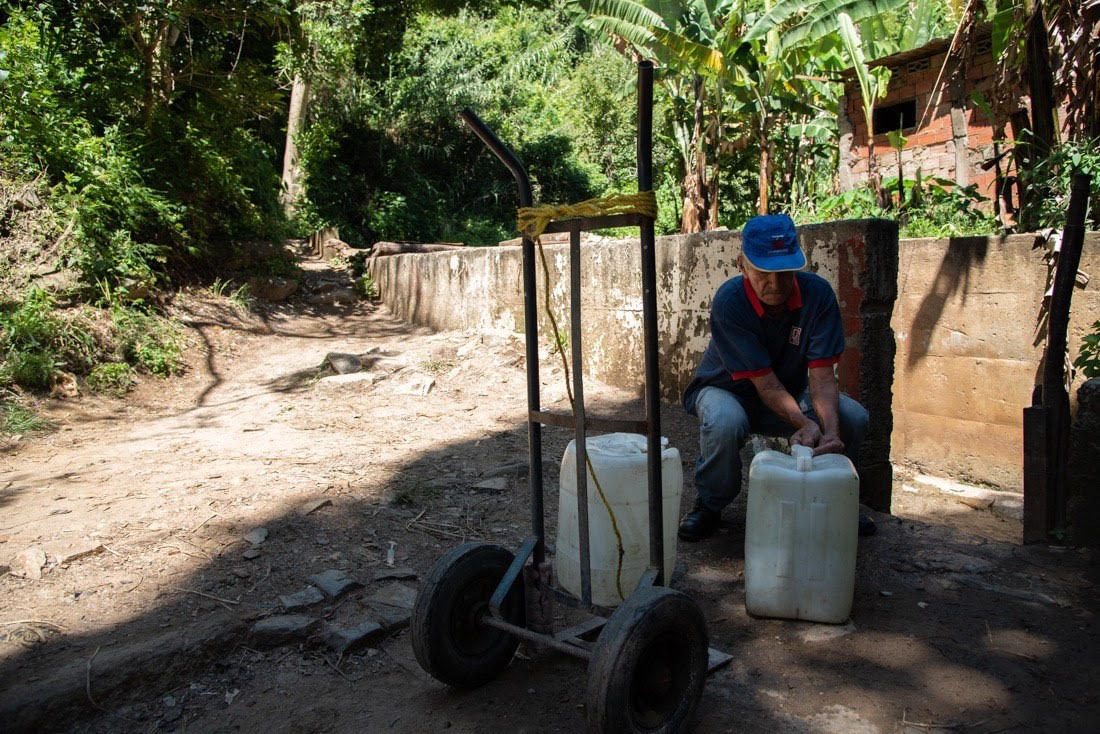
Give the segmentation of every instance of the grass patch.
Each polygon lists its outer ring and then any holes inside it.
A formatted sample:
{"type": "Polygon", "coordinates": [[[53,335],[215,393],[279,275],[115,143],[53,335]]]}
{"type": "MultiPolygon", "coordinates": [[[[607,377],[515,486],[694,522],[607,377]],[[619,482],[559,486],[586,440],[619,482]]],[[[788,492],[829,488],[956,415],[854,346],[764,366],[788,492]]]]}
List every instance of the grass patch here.
{"type": "Polygon", "coordinates": [[[448,360],[431,360],[420,363],[421,369],[430,374],[438,376],[450,370],[455,366],[455,362],[448,360]]]}
{"type": "Polygon", "coordinates": [[[251,310],[255,300],[247,283],[235,287],[233,280],[223,280],[218,276],[209,288],[210,293],[215,297],[227,299],[240,310],[247,311],[251,310]]]}
{"type": "Polygon", "coordinates": [[[184,367],[183,358],[184,340],[181,326],[173,320],[139,310],[115,307],[111,313],[120,354],[128,364],[157,376],[166,377],[182,373],[184,367]]]}
{"type": "Polygon", "coordinates": [[[96,326],[91,309],[57,310],[53,298],[45,291],[32,289],[21,302],[10,304],[0,312],[0,355],[4,356],[0,369],[0,386],[18,385],[33,389],[46,389],[51,386],[61,371],[85,375],[109,350],[101,331],[96,326]]]}
{"type": "MultiPolygon", "coordinates": [[[[183,369],[184,336],[181,325],[143,306],[116,303],[106,310],[86,306],[61,310],[47,292],[31,289],[22,300],[0,306],[0,388],[8,393],[21,389],[44,391],[54,386],[63,375],[86,377],[92,390],[122,394],[132,386],[134,369],[165,377],[181,373],[183,369]]],[[[6,397],[3,404],[10,407],[12,400],[6,397]]]]}
{"type": "Polygon", "coordinates": [[[360,297],[369,300],[377,299],[379,295],[377,287],[370,275],[365,272],[362,276],[357,278],[354,282],[354,290],[360,297]]]}
{"type": "Polygon", "coordinates": [[[86,382],[89,389],[95,392],[108,394],[120,397],[128,392],[136,384],[135,371],[131,365],[124,362],[109,362],[95,366],[89,374],[86,382]]]}
{"type": "Polygon", "coordinates": [[[45,430],[51,427],[51,422],[38,416],[24,404],[19,396],[9,391],[0,391],[0,435],[22,435],[45,430]]]}

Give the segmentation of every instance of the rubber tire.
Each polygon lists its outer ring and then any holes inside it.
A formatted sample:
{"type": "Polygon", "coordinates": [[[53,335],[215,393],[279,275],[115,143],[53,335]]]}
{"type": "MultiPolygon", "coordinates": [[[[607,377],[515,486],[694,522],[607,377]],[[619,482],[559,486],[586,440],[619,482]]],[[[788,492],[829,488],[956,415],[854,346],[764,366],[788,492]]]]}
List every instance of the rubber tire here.
{"type": "Polygon", "coordinates": [[[705,620],[698,606],[683,593],[664,587],[651,587],[631,595],[612,615],[597,641],[589,664],[586,715],[588,731],[595,733],[654,732],[664,734],[688,730],[705,684],[709,648],[705,620]],[[645,693],[639,690],[647,682],[643,675],[656,665],[662,666],[672,680],[669,691],[657,701],[659,710],[644,705],[645,693]],[[677,697],[672,695],[678,690],[682,693],[677,697]]]}
{"type": "MultiPolygon", "coordinates": [[[[504,631],[478,624],[477,620],[488,613],[489,599],[514,558],[512,552],[498,545],[470,543],[452,549],[437,560],[421,583],[410,619],[410,637],[414,653],[421,667],[436,679],[453,687],[467,689],[478,687],[493,679],[508,666],[519,643],[519,639],[504,631]]],[[[513,585],[501,608],[503,618],[521,627],[524,623],[523,578],[513,585]]]]}

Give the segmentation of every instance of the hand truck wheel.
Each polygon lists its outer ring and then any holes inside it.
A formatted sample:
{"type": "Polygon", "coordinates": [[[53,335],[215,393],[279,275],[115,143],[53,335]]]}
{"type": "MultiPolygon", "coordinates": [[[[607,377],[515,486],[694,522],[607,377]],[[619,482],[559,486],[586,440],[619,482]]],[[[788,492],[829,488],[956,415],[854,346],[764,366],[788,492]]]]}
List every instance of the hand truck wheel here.
{"type": "Polygon", "coordinates": [[[589,732],[657,732],[666,733],[686,731],[701,696],[707,672],[708,642],[704,617],[696,604],[683,593],[664,587],[652,587],[634,593],[614,612],[597,641],[589,664],[586,715],[589,732]]]}
{"type": "MultiPolygon", "coordinates": [[[[475,688],[496,677],[510,662],[520,640],[513,635],[481,623],[489,613],[490,598],[513,560],[513,553],[498,545],[470,543],[452,549],[437,560],[424,579],[418,591],[410,622],[410,638],[415,655],[422,668],[439,681],[457,688],[475,688]]],[[[513,585],[500,609],[505,620],[520,626],[524,624],[523,584],[513,585]]]]}

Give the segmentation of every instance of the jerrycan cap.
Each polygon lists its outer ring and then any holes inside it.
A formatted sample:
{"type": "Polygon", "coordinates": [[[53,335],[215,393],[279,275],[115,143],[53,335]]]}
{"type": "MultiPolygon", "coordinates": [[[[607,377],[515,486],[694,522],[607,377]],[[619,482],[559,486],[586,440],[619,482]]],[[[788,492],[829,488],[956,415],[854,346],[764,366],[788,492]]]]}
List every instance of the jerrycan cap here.
{"type": "Polygon", "coordinates": [[[812,468],[813,449],[811,447],[795,444],[791,446],[791,454],[795,461],[795,467],[798,472],[809,472],[812,468]]]}
{"type": "MultiPolygon", "coordinates": [[[[586,441],[586,448],[589,453],[599,454],[609,456],[630,456],[648,453],[647,437],[641,434],[619,432],[590,437],[586,441]]],[[[668,447],[668,438],[661,436],[661,443],[662,451],[668,447]]]]}

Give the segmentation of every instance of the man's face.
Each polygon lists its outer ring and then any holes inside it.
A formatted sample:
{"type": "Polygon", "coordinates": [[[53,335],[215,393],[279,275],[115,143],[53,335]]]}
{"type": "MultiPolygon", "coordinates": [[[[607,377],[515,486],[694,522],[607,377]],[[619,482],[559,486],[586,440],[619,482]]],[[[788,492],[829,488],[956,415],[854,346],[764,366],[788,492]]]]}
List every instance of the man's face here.
{"type": "Polygon", "coordinates": [[[762,303],[769,306],[780,306],[786,303],[792,292],[794,284],[795,271],[767,272],[758,270],[751,265],[745,257],[739,255],[738,262],[741,270],[762,303]]]}

